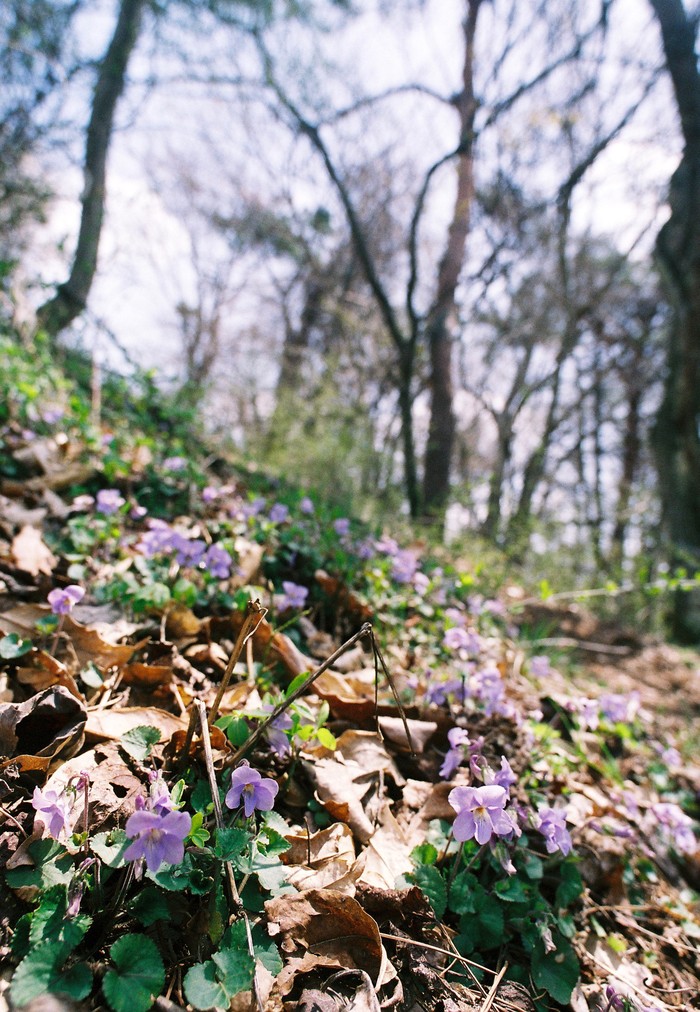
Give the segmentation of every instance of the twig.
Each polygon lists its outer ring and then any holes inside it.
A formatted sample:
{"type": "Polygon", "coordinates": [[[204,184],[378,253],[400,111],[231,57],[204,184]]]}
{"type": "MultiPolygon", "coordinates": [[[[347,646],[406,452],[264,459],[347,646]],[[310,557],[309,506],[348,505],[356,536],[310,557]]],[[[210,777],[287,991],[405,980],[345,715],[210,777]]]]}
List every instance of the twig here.
{"type": "Polygon", "coordinates": [[[557,648],[572,648],[601,653],[607,653],[620,656],[626,656],[632,653],[632,647],[610,645],[587,641],[579,640],[573,637],[555,637],[551,638],[546,638],[529,641],[531,645],[544,646],[549,646],[557,648]]]}
{"type": "Polygon", "coordinates": [[[378,645],[372,628],[370,625],[370,636],[375,658],[379,660],[399,711],[405,729],[408,744],[411,751],[412,756],[416,755],[411,736],[404,708],[401,702],[393,680],[388,669],[378,645]]]}
{"type": "Polygon", "coordinates": [[[380,932],[380,937],[383,939],[401,943],[407,945],[417,947],[436,952],[449,957],[454,960],[462,963],[468,967],[473,967],[489,974],[497,974],[497,971],[468,959],[457,953],[441,947],[435,946],[431,944],[418,941],[407,937],[380,932]]]}
{"type": "Polygon", "coordinates": [[[294,702],[303,695],[318,677],[331,666],[342,653],[360,639],[372,633],[372,625],[367,622],[349,639],[301,683],[296,689],[274,708],[267,718],[255,729],[246,741],[226,762],[227,766],[237,764],[257,742],[271,724],[294,702]]]}
{"type": "Polygon", "coordinates": [[[257,600],[248,602],[246,617],[239,633],[216,696],[211,708],[208,721],[210,728],[214,724],[222,698],[230,682],[233,672],[248,638],[252,636],[267,613],[257,600]]]}
{"type": "Polygon", "coordinates": [[[497,996],[497,992],[501,981],[507,971],[509,964],[506,962],[493,980],[491,987],[481,1007],[480,1012],[489,1012],[497,996]]]}

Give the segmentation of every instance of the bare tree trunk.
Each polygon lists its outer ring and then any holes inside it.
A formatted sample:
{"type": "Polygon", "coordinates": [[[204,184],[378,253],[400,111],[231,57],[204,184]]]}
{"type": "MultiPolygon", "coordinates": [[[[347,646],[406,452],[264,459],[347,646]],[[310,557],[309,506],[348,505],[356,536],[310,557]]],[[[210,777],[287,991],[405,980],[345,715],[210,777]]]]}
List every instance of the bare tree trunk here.
{"type": "MultiPolygon", "coordinates": [[[[695,50],[696,21],[688,15],[681,0],[650,0],[660,26],[665,60],[673,84],[685,145],[682,159],[671,180],[670,195],[671,215],[657,237],[656,251],[663,277],[675,311],[669,339],[664,393],[652,437],[660,483],[663,519],[670,545],[671,559],[674,565],[693,570],[700,568],[700,439],[698,429],[700,421],[700,77],[695,50]]],[[[674,613],[674,634],[685,642],[700,641],[700,594],[693,592],[677,594],[674,613]]]]}
{"type": "Polygon", "coordinates": [[[463,69],[462,90],[456,100],[460,121],[460,138],[457,171],[457,193],[445,250],[438,269],[436,296],[427,316],[425,330],[430,356],[430,420],[424,463],[423,492],[423,509],[426,517],[438,517],[443,513],[449,495],[451,462],[455,436],[454,393],[452,374],[452,349],[451,318],[456,310],[456,291],[464,261],[474,193],[473,160],[475,103],[473,85],[474,59],[474,44],[478,14],[482,0],[468,0],[464,26],[465,54],[463,69]]]}
{"type": "Polygon", "coordinates": [[[115,109],[124,88],[128,63],[137,41],[146,0],[122,0],[113,36],[99,67],[86,138],[81,221],[77,246],[69,279],[58,287],[55,295],[40,307],[37,316],[39,325],[53,337],[63,330],[84,311],[96,271],[99,245],[104,213],[106,190],[106,162],[112,134],[115,109]]]}

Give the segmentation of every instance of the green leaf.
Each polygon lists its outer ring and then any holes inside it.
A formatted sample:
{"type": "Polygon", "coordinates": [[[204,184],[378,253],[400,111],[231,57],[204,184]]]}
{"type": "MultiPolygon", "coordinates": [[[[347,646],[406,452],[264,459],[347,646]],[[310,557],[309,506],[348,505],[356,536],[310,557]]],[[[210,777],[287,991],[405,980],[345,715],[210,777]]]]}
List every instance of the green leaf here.
{"type": "Polygon", "coordinates": [[[449,886],[449,909],[458,914],[474,913],[477,895],[484,891],[473,874],[464,870],[456,875],[449,886]]]}
{"type": "Polygon", "coordinates": [[[32,649],[32,645],[31,641],[22,639],[15,633],[11,633],[0,639],[0,659],[11,660],[22,656],[27,653],[32,649]]]}
{"type": "Polygon", "coordinates": [[[436,863],[438,856],[438,849],[430,843],[423,843],[413,849],[410,855],[411,859],[417,864],[432,865],[436,863]]]}
{"type": "Polygon", "coordinates": [[[529,898],[531,890],[521,881],[516,877],[497,881],[494,887],[495,892],[501,900],[512,903],[525,902],[529,898]]]}
{"type": "Polygon", "coordinates": [[[285,698],[289,698],[307,679],[309,676],[309,672],[305,671],[296,676],[288,686],[285,693],[285,698]]]}
{"type": "Polygon", "coordinates": [[[148,936],[140,934],[127,934],[118,939],[110,948],[110,956],[117,969],[109,969],[105,975],[102,985],[103,991],[109,1005],[116,1012],[146,1012],[162,989],[165,981],[165,971],[162,959],[156,945],[148,936]]]}
{"type": "Polygon", "coordinates": [[[247,848],[250,842],[250,834],[242,829],[234,828],[226,828],[222,830],[216,830],[215,837],[214,853],[221,860],[228,861],[232,861],[241,856],[247,848]]]}
{"type": "Polygon", "coordinates": [[[118,868],[126,864],[123,854],[132,842],[123,829],[115,829],[109,832],[102,832],[95,835],[90,842],[90,848],[99,859],[110,868],[118,868]]]}
{"type": "Polygon", "coordinates": [[[129,912],[146,927],[150,926],[160,920],[170,920],[171,913],[166,894],[156,887],[147,887],[139,892],[137,896],[128,905],[129,912]]]}
{"type": "Polygon", "coordinates": [[[72,951],[80,942],[92,923],[92,919],[84,914],[71,918],[66,918],[67,906],[66,890],[64,886],[55,886],[44,892],[39,905],[31,916],[31,925],[29,935],[29,941],[33,946],[45,941],[64,943],[68,952],[72,951]]]}
{"type": "MultiPolygon", "coordinates": [[[[250,735],[250,729],[246,721],[242,718],[222,718],[226,721],[225,728],[227,738],[234,747],[239,748],[245,743],[250,735]]],[[[217,726],[223,726],[223,722],[221,725],[217,720],[217,726]]]]}
{"type": "Polygon", "coordinates": [[[287,839],[280,833],[268,825],[259,833],[256,844],[262,854],[269,856],[284,853],[290,849],[291,845],[287,839]]]}
{"type": "Polygon", "coordinates": [[[217,977],[217,968],[213,961],[209,961],[191,967],[184,978],[184,989],[187,1000],[196,1010],[225,1009],[230,1006],[230,999],[224,986],[217,977]]]}
{"type": "Polygon", "coordinates": [[[160,741],[161,733],[156,727],[147,725],[140,725],[129,730],[122,735],[120,743],[127,753],[141,763],[150,756],[154,745],[160,741]]]}
{"type": "Polygon", "coordinates": [[[335,750],[337,744],[337,740],[331,731],[324,727],[320,727],[317,732],[317,738],[320,744],[330,750],[335,750]]]}
{"type": "Polygon", "coordinates": [[[90,993],[92,985],[92,975],[85,963],[79,963],[64,972],[61,968],[70,951],[66,945],[56,942],[43,942],[33,948],[18,966],[13,978],[10,991],[14,1005],[22,1007],[43,994],[65,994],[79,1002],[90,993]]]}
{"type": "Polygon", "coordinates": [[[544,946],[541,942],[535,947],[532,958],[531,968],[533,980],[537,987],[544,988],[554,1000],[563,1005],[568,1004],[579,976],[580,969],[579,964],[573,949],[569,943],[561,940],[555,951],[546,954],[544,946]]]}
{"type": "Polygon", "coordinates": [[[538,881],[542,879],[544,872],[544,863],[540,858],[533,854],[527,854],[523,863],[523,868],[527,877],[532,881],[538,881]]]}
{"type": "Polygon", "coordinates": [[[213,954],[213,960],[217,966],[217,974],[225,983],[226,989],[230,996],[249,989],[252,985],[254,965],[247,948],[227,948],[213,954]]]}
{"type": "Polygon", "coordinates": [[[421,889],[427,897],[437,918],[440,919],[444,914],[447,904],[447,890],[445,881],[438,869],[431,865],[419,865],[410,877],[421,889]]]}
{"type": "Polygon", "coordinates": [[[184,578],[181,578],[177,580],[172,589],[172,594],[174,599],[179,602],[190,608],[196,604],[198,591],[196,586],[190,581],[184,578]]]}
{"type": "Polygon", "coordinates": [[[188,1002],[199,1010],[207,1010],[212,1008],[227,1009],[233,996],[252,987],[254,965],[246,947],[224,948],[213,955],[212,960],[196,965],[189,970],[184,979],[184,988],[188,1002]]]}
{"type": "Polygon", "coordinates": [[[500,946],[504,939],[505,933],[503,908],[497,899],[487,894],[482,890],[481,894],[476,897],[474,913],[464,914],[460,921],[461,939],[467,953],[477,948],[481,950],[487,950],[500,946]]]}
{"type": "Polygon", "coordinates": [[[557,888],[555,901],[557,908],[566,908],[579,898],[583,891],[583,884],[577,864],[574,860],[566,860],[560,866],[561,882],[557,888]]]}
{"type": "Polygon", "coordinates": [[[204,817],[203,812],[196,812],[192,818],[191,829],[187,838],[194,846],[203,847],[209,839],[211,834],[203,825],[204,817]]]}
{"type": "Polygon", "coordinates": [[[14,889],[25,886],[33,886],[43,890],[54,885],[68,885],[72,877],[74,862],[72,856],[59,844],[50,838],[46,838],[33,842],[29,848],[29,853],[35,862],[34,866],[25,865],[6,871],[6,879],[10,887],[14,889]]]}
{"type": "Polygon", "coordinates": [[[59,617],[53,614],[44,616],[35,622],[35,627],[39,633],[46,635],[54,633],[58,626],[59,617]]]}

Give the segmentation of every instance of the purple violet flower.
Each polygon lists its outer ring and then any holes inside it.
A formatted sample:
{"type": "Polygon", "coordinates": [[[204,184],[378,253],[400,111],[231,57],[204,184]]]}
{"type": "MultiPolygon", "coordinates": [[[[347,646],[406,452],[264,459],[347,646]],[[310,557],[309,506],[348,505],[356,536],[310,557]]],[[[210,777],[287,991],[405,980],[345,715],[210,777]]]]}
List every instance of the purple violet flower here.
{"type": "Polygon", "coordinates": [[[336,519],[333,523],[334,532],[341,538],[348,536],[350,529],[350,520],[344,517],[336,519]]]}
{"type": "Polygon", "coordinates": [[[540,806],[535,817],[535,827],[545,838],[546,851],[551,854],[558,850],[565,856],[569,854],[572,848],[572,842],[570,834],[566,828],[566,810],[561,808],[553,808],[546,806],[540,806]]]}
{"type": "Polygon", "coordinates": [[[530,658],[529,669],[531,676],[546,678],[550,673],[551,669],[549,657],[542,655],[537,655],[530,658]]]}
{"type": "Polygon", "coordinates": [[[477,654],[480,648],[480,644],[479,637],[474,633],[460,627],[455,626],[447,629],[444,634],[443,639],[443,644],[447,649],[456,650],[464,650],[471,654],[477,654]]]}
{"type": "Polygon", "coordinates": [[[274,800],[280,787],[272,778],[263,778],[259,772],[248,766],[241,766],[232,772],[231,781],[231,786],[225,797],[225,804],[232,809],[238,808],[243,803],[245,817],[250,818],[255,810],[268,811],[274,807],[274,800]]]}
{"type": "Polygon", "coordinates": [[[309,593],[308,588],[290,581],[282,581],[283,594],[279,595],[275,595],[275,601],[276,607],[279,612],[290,610],[299,610],[304,608],[309,593]]]}
{"type": "Polygon", "coordinates": [[[173,531],[170,542],[170,548],[176,552],[176,560],[180,566],[197,567],[202,560],[207,549],[206,543],[200,539],[190,539],[177,531],[173,531]]]}
{"type": "Polygon", "coordinates": [[[618,694],[610,693],[601,695],[599,702],[600,709],[604,716],[612,723],[630,723],[638,712],[640,704],[640,694],[635,690],[627,694],[618,694]]]}
{"type": "Polygon", "coordinates": [[[271,523],[276,524],[281,524],[288,518],[289,512],[289,508],[285,505],[281,503],[274,503],[270,510],[268,517],[271,523]]]}
{"type": "Polygon", "coordinates": [[[204,564],[212,577],[223,580],[229,578],[232,564],[232,558],[228,551],[219,544],[212,544],[207,550],[203,559],[204,564]]]}
{"type": "Polygon", "coordinates": [[[656,819],[663,834],[675,847],[679,852],[693,854],[699,848],[693,829],[693,820],[683,812],[679,805],[674,803],[662,802],[651,805],[651,812],[656,819]]]}
{"type": "Polygon", "coordinates": [[[158,519],[149,519],[149,530],[143,533],[140,540],[136,546],[137,550],[149,558],[172,551],[174,532],[166,522],[158,519]]]}
{"type": "Polygon", "coordinates": [[[504,685],[499,671],[495,668],[489,668],[477,672],[472,679],[472,690],[474,694],[483,704],[486,715],[491,717],[494,713],[503,711],[504,699],[504,685]]]}
{"type": "MultiPolygon", "coordinates": [[[[264,733],[272,749],[280,756],[288,756],[291,752],[291,743],[289,737],[285,732],[292,729],[294,723],[289,713],[285,712],[276,718],[264,733]]],[[[275,706],[271,703],[263,706],[263,710],[267,713],[272,712],[275,706]]]]}
{"type": "Polygon", "coordinates": [[[510,787],[517,782],[517,777],[512,769],[508,760],[504,755],[501,759],[500,769],[493,773],[491,770],[492,782],[485,779],[485,783],[491,782],[506,789],[507,792],[510,793],[510,787]]]}
{"type": "Polygon", "coordinates": [[[188,813],[170,810],[160,814],[141,809],[133,813],[127,821],[125,829],[126,835],[134,840],[124,853],[125,860],[132,861],[144,859],[149,871],[156,872],[163,863],[174,865],[180,864],[184,857],[184,841],[191,829],[191,818],[188,813]]]}
{"type": "Polygon", "coordinates": [[[33,792],[32,805],[46,827],[50,836],[54,839],[58,839],[61,833],[69,834],[69,819],[71,812],[71,803],[65,793],[58,794],[53,790],[41,791],[37,786],[33,792]]]}
{"type": "Polygon", "coordinates": [[[49,593],[47,599],[51,607],[53,613],[57,615],[64,615],[70,613],[75,605],[81,601],[85,594],[85,590],[81,587],[77,585],[70,585],[63,589],[55,588],[49,593]]]}
{"type": "Polygon", "coordinates": [[[299,509],[302,514],[308,516],[313,515],[315,507],[313,501],[308,496],[304,496],[301,500],[299,504],[299,509]]]}
{"type": "Polygon", "coordinates": [[[172,472],[182,472],[187,466],[187,461],[184,457],[178,456],[174,456],[163,459],[163,468],[172,472]]]}
{"type": "Polygon", "coordinates": [[[121,495],[117,489],[102,489],[97,494],[95,502],[95,506],[96,510],[104,515],[110,515],[116,513],[125,502],[125,500],[121,495]]]}
{"type": "Polygon", "coordinates": [[[150,783],[148,804],[151,811],[161,815],[174,810],[173,804],[168,787],[158,771],[153,770],[149,772],[149,779],[150,783]]]}
{"type": "Polygon", "coordinates": [[[394,555],[391,571],[391,577],[396,583],[403,584],[410,583],[414,577],[418,567],[417,559],[414,553],[408,550],[403,550],[394,555]]]}
{"type": "Polygon", "coordinates": [[[219,496],[219,490],[214,486],[206,486],[201,493],[201,497],[204,504],[209,504],[215,501],[219,496]]]}
{"type": "Polygon", "coordinates": [[[399,553],[399,547],[397,542],[393,538],[387,537],[383,537],[375,542],[374,548],[378,553],[393,557],[399,553]]]}
{"type": "Polygon", "coordinates": [[[481,845],[488,843],[493,835],[505,837],[519,831],[516,822],[504,811],[508,796],[505,788],[495,785],[487,785],[480,787],[455,787],[448,796],[448,801],[458,814],[454,820],[453,829],[454,838],[460,843],[473,838],[481,845]]]}
{"type": "Polygon", "coordinates": [[[450,779],[462,762],[469,754],[469,748],[471,744],[468,733],[464,728],[456,727],[447,732],[447,736],[450,747],[445,756],[439,772],[441,777],[445,779],[450,779]]]}

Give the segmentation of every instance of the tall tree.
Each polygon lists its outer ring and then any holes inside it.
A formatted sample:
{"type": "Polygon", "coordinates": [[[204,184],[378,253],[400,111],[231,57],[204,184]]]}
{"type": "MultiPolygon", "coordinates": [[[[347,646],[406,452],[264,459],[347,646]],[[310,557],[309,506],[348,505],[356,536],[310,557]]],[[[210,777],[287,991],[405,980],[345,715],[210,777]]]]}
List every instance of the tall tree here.
{"type": "MultiPolygon", "coordinates": [[[[697,21],[684,7],[682,0],[650,0],[660,28],[664,57],[673,87],[684,145],[681,161],[671,180],[669,200],[671,209],[670,217],[659,233],[656,245],[656,255],[674,311],[669,333],[664,394],[655,425],[653,440],[659,477],[663,517],[670,544],[672,563],[685,568],[700,569],[700,78],[695,48],[697,21]]],[[[684,641],[700,641],[700,595],[694,592],[677,594],[674,616],[674,632],[684,641]]]]}
{"type": "Polygon", "coordinates": [[[106,171],[108,154],[113,132],[114,117],[118,101],[125,87],[128,63],[137,43],[144,9],[149,0],[121,0],[114,31],[106,51],[99,65],[87,129],[84,162],[84,186],[79,234],[70,274],[67,281],[59,286],[54,296],[40,307],[37,314],[38,324],[53,337],[71,324],[85,309],[97,268],[98,254],[106,201],[106,171]]]}

